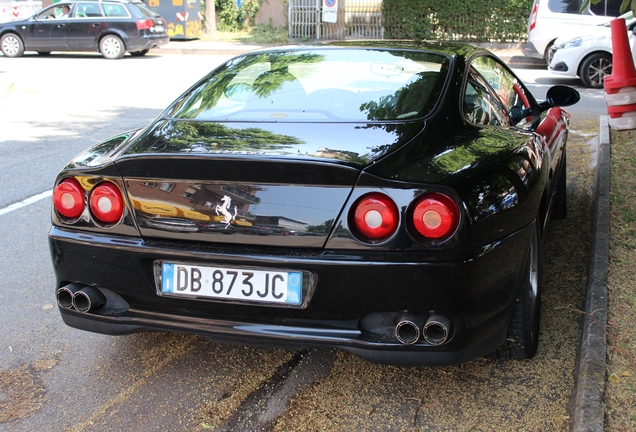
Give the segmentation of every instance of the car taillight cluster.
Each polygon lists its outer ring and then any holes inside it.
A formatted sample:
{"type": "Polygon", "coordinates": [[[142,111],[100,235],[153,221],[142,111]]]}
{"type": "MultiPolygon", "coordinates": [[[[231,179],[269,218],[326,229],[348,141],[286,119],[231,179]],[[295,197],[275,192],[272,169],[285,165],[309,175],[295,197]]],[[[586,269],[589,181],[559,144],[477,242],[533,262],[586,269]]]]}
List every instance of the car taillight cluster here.
{"type": "Polygon", "coordinates": [[[442,239],[453,233],[457,226],[459,221],[459,210],[454,200],[447,196],[439,193],[434,193],[422,196],[416,203],[412,213],[413,224],[416,231],[427,239],[442,239]]]}
{"type": "Polygon", "coordinates": [[[393,235],[397,229],[399,221],[399,212],[397,207],[393,201],[387,196],[379,193],[371,193],[362,197],[357,203],[354,208],[353,219],[355,226],[362,235],[368,239],[374,241],[381,241],[387,239],[393,235]]]}
{"type": "Polygon", "coordinates": [[[53,202],[55,210],[62,216],[67,219],[76,219],[80,217],[84,211],[86,206],[86,201],[88,201],[88,206],[93,217],[98,222],[104,224],[112,224],[118,222],[123,215],[124,203],[122,195],[118,187],[113,183],[106,181],[101,182],[88,192],[88,200],[86,200],[85,192],[77,180],[73,178],[67,178],[58,184],[55,188],[53,194],[53,202]]]}
{"type": "Polygon", "coordinates": [[[154,28],[154,21],[149,19],[142,19],[144,20],[140,20],[136,21],[136,26],[138,30],[150,30],[153,26],[154,28]]]}
{"type": "MultiPolygon", "coordinates": [[[[455,231],[459,223],[460,215],[459,208],[453,199],[441,193],[429,193],[420,196],[410,205],[406,215],[408,224],[412,226],[416,234],[427,240],[444,240],[450,237],[455,231]]],[[[386,195],[374,192],[364,195],[357,200],[351,211],[350,223],[361,240],[372,243],[379,243],[389,239],[398,231],[400,216],[397,205],[386,195]]]]}

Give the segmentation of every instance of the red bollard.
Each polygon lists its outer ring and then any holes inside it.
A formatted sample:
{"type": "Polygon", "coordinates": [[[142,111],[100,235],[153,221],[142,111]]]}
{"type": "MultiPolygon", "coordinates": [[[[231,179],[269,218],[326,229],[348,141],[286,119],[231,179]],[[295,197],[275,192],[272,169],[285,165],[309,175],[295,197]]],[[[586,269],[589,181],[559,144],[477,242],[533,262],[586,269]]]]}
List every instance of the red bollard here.
{"type": "Polygon", "coordinates": [[[605,99],[607,104],[609,119],[609,125],[614,129],[636,129],[636,69],[634,65],[624,18],[619,18],[611,21],[610,25],[612,38],[612,74],[604,78],[605,99]]]}
{"type": "Polygon", "coordinates": [[[629,43],[625,21],[622,17],[610,21],[612,40],[612,73],[604,78],[604,86],[606,94],[613,94],[618,92],[621,88],[628,87],[636,87],[636,73],[629,43]]]}

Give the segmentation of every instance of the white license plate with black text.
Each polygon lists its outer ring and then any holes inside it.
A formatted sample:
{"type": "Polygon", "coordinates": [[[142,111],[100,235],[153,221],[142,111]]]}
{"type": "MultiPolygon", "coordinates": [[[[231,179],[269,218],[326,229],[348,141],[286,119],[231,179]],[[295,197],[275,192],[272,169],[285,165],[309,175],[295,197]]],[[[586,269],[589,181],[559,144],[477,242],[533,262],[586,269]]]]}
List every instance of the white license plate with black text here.
{"type": "Polygon", "coordinates": [[[161,293],[167,295],[264,303],[293,305],[297,306],[302,303],[302,273],[293,271],[261,270],[205,266],[198,266],[163,262],[161,266],[161,293]]]}

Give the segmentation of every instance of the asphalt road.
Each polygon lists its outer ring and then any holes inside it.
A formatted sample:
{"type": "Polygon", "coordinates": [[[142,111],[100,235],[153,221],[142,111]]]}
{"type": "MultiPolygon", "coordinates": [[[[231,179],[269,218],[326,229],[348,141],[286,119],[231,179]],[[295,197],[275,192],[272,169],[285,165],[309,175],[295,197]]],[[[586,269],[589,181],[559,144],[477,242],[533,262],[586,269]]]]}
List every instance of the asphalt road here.
{"type": "MultiPolygon", "coordinates": [[[[568,430],[569,415],[567,407],[572,387],[579,322],[588,258],[592,172],[599,117],[605,110],[602,91],[581,89],[582,102],[568,110],[574,115],[568,151],[569,175],[568,181],[569,219],[552,224],[545,240],[543,318],[539,354],[528,362],[492,362],[481,359],[461,366],[445,368],[399,368],[371,364],[336,350],[313,349],[300,352],[221,345],[196,336],[159,333],[114,337],[92,334],[65,327],[59,316],[53,293],[54,282],[46,238],[50,217],[50,201],[46,197],[60,168],[84,148],[121,131],[145,125],[187,87],[229,56],[158,55],[107,62],[97,55],[55,55],[45,58],[34,55],[16,59],[0,58],[0,321],[0,431],[70,431],[292,430],[568,430]]],[[[519,75],[541,99],[551,84],[566,82],[538,69],[519,69],[519,75]]]]}

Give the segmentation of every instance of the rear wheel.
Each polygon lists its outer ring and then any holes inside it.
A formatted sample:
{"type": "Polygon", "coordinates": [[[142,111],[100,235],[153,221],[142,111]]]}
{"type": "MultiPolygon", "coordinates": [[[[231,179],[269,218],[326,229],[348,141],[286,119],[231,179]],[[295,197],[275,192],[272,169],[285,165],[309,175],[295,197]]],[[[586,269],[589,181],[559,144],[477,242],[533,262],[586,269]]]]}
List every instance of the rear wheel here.
{"type": "Polygon", "coordinates": [[[566,153],[564,148],[562,158],[561,169],[558,180],[557,187],[553,200],[553,204],[551,216],[552,219],[565,219],[567,215],[567,166],[566,153]]]}
{"type": "Polygon", "coordinates": [[[520,289],[518,298],[515,304],[512,318],[509,324],[507,339],[503,345],[490,355],[493,359],[509,359],[520,360],[532,358],[536,353],[538,347],[541,298],[541,277],[542,273],[541,254],[541,247],[539,226],[537,221],[534,227],[526,264],[525,272],[520,289]]]}
{"type": "Polygon", "coordinates": [[[0,38],[0,49],[6,57],[19,57],[23,55],[24,51],[24,46],[22,41],[20,37],[13,33],[7,33],[0,38]]]}
{"type": "Polygon", "coordinates": [[[130,52],[131,56],[142,56],[146,55],[149,51],[149,49],[147,49],[140,51],[130,52]]]}
{"type": "Polygon", "coordinates": [[[125,47],[123,41],[118,37],[114,35],[106,35],[100,42],[100,51],[104,58],[111,59],[119,59],[123,57],[125,53],[125,47]]]}
{"type": "Polygon", "coordinates": [[[606,53],[594,53],[583,61],[580,68],[579,75],[585,86],[592,88],[602,88],[603,86],[604,78],[612,73],[612,58],[610,54],[606,53]]]}

